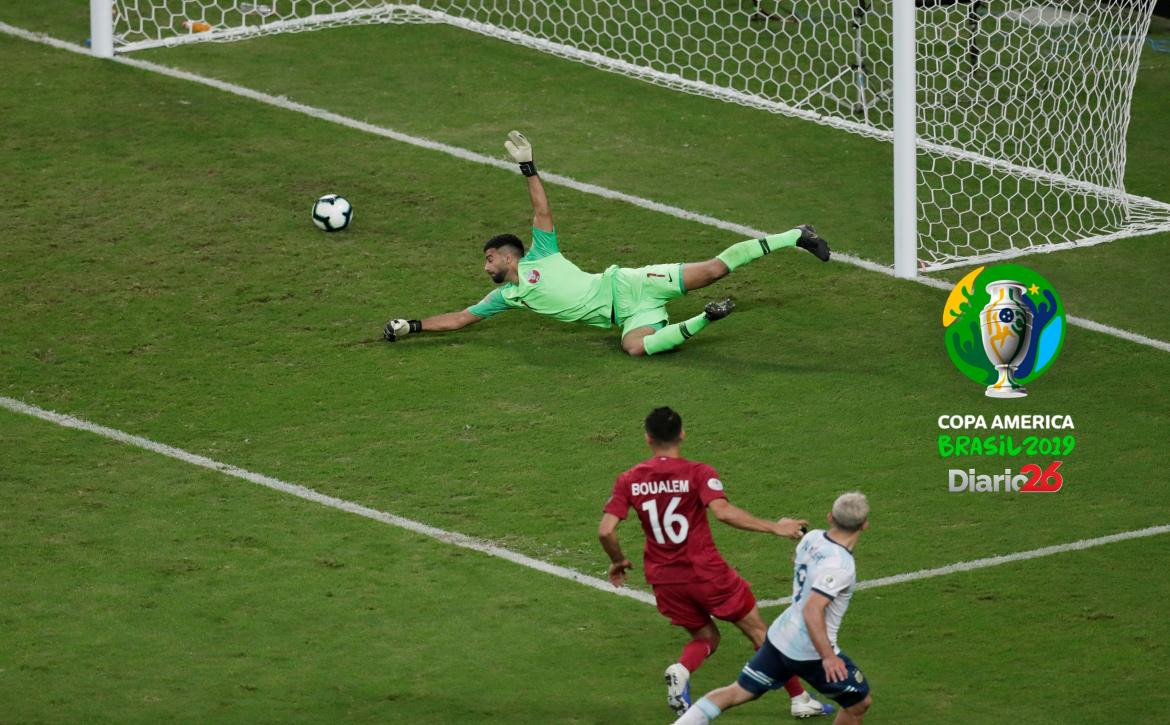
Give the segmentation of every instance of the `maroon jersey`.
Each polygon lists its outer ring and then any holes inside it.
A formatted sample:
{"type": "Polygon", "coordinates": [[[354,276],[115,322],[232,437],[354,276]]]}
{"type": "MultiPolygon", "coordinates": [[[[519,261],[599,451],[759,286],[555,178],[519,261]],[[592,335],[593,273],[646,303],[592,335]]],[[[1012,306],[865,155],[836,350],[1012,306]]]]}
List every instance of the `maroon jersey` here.
{"type": "Polygon", "coordinates": [[[641,521],[646,540],[644,555],[645,577],[651,585],[723,580],[734,573],[714,546],[705,508],[713,500],[725,497],[723,486],[714,469],[706,464],[683,459],[658,456],[639,463],[618,477],[604,511],[625,520],[629,508],[633,506],[641,521]]]}

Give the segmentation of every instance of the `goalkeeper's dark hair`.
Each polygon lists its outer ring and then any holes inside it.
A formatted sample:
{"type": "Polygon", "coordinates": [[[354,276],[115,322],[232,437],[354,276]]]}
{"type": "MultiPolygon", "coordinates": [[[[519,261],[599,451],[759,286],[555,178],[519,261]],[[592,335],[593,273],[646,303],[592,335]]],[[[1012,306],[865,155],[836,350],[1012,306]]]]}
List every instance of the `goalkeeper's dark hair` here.
{"type": "Polygon", "coordinates": [[[521,240],[516,236],[512,234],[501,234],[493,237],[484,243],[483,250],[485,252],[489,249],[499,249],[507,247],[516,252],[517,258],[522,258],[525,254],[525,249],[521,240]]]}
{"type": "Polygon", "coordinates": [[[655,409],[646,417],[644,425],[646,432],[654,442],[665,444],[672,444],[679,441],[682,433],[682,420],[680,415],[669,407],[660,407],[655,409]]]}

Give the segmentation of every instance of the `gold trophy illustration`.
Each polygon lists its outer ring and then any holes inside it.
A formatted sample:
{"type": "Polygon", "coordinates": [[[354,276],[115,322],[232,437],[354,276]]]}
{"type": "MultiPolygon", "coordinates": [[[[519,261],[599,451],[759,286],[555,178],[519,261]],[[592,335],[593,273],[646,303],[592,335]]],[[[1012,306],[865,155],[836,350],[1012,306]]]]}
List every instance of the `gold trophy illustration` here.
{"type": "Polygon", "coordinates": [[[990,283],[985,287],[991,299],[980,313],[980,328],[984,351],[998,373],[998,379],[984,391],[986,396],[997,398],[1014,398],[1027,396],[1027,390],[1014,379],[1014,373],[1026,356],[1029,348],[1033,318],[1032,313],[1025,300],[1027,289],[1021,282],[1004,280],[990,283]]]}

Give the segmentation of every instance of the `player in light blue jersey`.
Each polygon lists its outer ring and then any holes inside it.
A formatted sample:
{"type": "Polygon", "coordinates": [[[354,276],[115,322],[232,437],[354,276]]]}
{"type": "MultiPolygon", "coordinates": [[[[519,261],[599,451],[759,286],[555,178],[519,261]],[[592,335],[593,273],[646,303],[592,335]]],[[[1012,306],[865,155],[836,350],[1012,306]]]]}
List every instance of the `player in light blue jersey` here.
{"type": "Polygon", "coordinates": [[[804,536],[796,549],[792,603],[770,626],[765,644],[745,666],[735,683],[708,693],[676,720],[676,725],[706,725],[726,710],[752,700],[779,686],[795,675],[840,705],[834,725],[859,725],[872,702],[868,681],[853,662],[837,645],[837,634],[856,582],[856,571],[852,552],[862,531],[868,527],[869,506],[866,497],[859,492],[849,492],[837,498],[828,517],[829,530],[812,530],[804,536]]]}

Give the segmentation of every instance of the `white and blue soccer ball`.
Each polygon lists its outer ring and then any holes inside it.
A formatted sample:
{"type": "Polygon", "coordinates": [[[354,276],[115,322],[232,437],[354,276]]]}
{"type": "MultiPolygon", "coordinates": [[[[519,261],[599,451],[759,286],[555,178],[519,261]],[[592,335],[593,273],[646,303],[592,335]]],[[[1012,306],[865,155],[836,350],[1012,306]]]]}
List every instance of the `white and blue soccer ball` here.
{"type": "Polygon", "coordinates": [[[319,198],[315,203],[312,210],[312,218],[315,225],[324,231],[333,232],[344,230],[349,224],[353,216],[353,207],[347,199],[337,194],[328,194],[319,198]]]}

